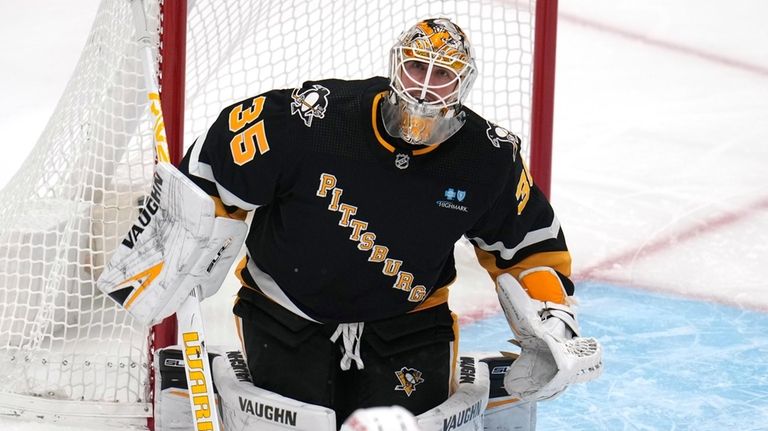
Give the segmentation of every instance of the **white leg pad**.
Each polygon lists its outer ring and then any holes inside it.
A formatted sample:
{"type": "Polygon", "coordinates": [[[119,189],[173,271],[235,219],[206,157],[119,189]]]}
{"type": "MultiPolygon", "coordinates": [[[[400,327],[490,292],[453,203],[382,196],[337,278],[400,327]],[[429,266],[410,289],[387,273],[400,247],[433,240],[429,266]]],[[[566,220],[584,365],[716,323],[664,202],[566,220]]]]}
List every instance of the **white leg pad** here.
{"type": "MultiPolygon", "coordinates": [[[[156,351],[154,359],[155,381],[154,417],[155,421],[155,431],[196,431],[192,418],[192,411],[189,398],[190,394],[185,372],[182,346],[174,345],[156,351]]],[[[215,355],[223,353],[223,349],[215,347],[209,347],[209,358],[215,355]]]]}
{"type": "Polygon", "coordinates": [[[255,386],[252,382],[245,360],[239,351],[230,351],[216,358],[213,363],[213,377],[218,391],[223,429],[227,431],[244,431],[248,430],[271,431],[284,431],[288,429],[299,431],[336,431],[336,419],[334,410],[323,407],[298,401],[255,386]]]}
{"type": "Polygon", "coordinates": [[[484,413],[484,426],[486,431],[535,431],[537,416],[537,401],[524,402],[517,398],[509,395],[504,387],[504,378],[508,369],[517,357],[512,355],[495,355],[482,359],[489,366],[490,388],[489,402],[484,413]]]}
{"type": "Polygon", "coordinates": [[[536,426],[536,401],[531,402],[513,403],[487,409],[484,414],[484,429],[487,431],[534,431],[536,426]]]}
{"type": "Polygon", "coordinates": [[[417,416],[418,424],[422,431],[483,431],[483,413],[488,403],[490,386],[488,366],[477,357],[471,356],[461,356],[457,364],[458,388],[446,401],[434,408],[417,416]]]}
{"type": "MultiPolygon", "coordinates": [[[[502,357],[480,359],[483,355],[465,355],[460,357],[457,366],[457,390],[445,402],[415,418],[421,431],[534,431],[536,423],[536,402],[523,402],[506,394],[503,385],[503,376],[514,359],[502,357]]],[[[335,411],[327,408],[297,401],[254,386],[244,358],[239,351],[214,346],[209,349],[212,355],[219,355],[213,361],[213,376],[217,391],[223,429],[227,431],[245,431],[249,430],[282,431],[290,429],[300,431],[336,431],[335,411]]],[[[156,427],[157,431],[193,431],[186,379],[180,346],[173,346],[158,352],[155,361],[156,369],[161,371],[156,382],[156,402],[155,407],[156,427]]]]}

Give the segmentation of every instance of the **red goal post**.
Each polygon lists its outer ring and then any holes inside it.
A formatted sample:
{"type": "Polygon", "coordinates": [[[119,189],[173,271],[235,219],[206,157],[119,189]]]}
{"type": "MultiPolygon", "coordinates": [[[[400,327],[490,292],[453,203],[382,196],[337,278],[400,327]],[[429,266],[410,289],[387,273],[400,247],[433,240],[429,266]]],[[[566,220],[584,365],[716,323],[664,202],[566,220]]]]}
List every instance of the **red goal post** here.
{"type": "MultiPolygon", "coordinates": [[[[0,370],[0,413],[59,421],[71,416],[109,418],[112,422],[152,420],[152,350],[175,343],[175,325],[171,319],[150,334],[92,288],[105,263],[133,220],[150,184],[153,160],[148,108],[130,3],[137,0],[103,0],[81,58],[56,109],[23,167],[0,193],[0,370]]],[[[557,0],[447,0],[439,1],[369,0],[364,2],[296,0],[231,0],[225,1],[143,0],[154,43],[163,112],[171,159],[178,163],[186,146],[208,126],[224,105],[273,88],[293,88],[310,79],[334,78],[351,79],[387,74],[388,50],[398,34],[419,19],[437,15],[450,17],[468,33],[477,53],[480,74],[466,105],[485,117],[521,136],[535,182],[549,194],[557,0]]]]}

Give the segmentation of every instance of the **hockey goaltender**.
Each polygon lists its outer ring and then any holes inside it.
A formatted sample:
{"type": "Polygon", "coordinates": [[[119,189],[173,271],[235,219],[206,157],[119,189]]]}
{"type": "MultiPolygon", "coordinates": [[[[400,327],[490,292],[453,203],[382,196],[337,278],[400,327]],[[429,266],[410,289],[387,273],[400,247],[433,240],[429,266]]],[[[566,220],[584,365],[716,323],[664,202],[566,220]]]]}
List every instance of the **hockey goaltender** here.
{"type": "Polygon", "coordinates": [[[374,429],[421,430],[535,429],[535,402],[555,398],[571,384],[597,378],[602,370],[601,347],[595,339],[580,337],[572,298],[571,259],[558,218],[523,163],[520,138],[463,105],[478,73],[471,44],[465,32],[445,17],[422,20],[403,33],[390,50],[389,76],[350,81],[334,79],[306,82],[301,88],[270,90],[227,106],[189,149],[179,169],[158,163],[157,175],[162,184],[145,203],[158,206],[139,234],[132,232],[126,237],[134,247],[119,246],[98,285],[143,323],[152,324],[177,311],[199,325],[199,313],[187,308],[191,291],[196,299],[214,295],[244,243],[246,255],[234,269],[242,285],[234,309],[241,347],[218,352],[210,367],[187,374],[189,400],[172,396],[173,367],[186,363],[172,356],[197,357],[204,368],[207,363],[202,337],[160,353],[156,418],[159,429],[188,425],[197,429],[254,430],[357,430],[374,429]],[[458,355],[458,319],[448,306],[448,291],[456,276],[453,245],[464,236],[473,244],[479,261],[496,283],[498,297],[521,352],[492,359],[458,355]],[[218,410],[202,394],[211,392],[210,371],[217,390],[218,410]]]}

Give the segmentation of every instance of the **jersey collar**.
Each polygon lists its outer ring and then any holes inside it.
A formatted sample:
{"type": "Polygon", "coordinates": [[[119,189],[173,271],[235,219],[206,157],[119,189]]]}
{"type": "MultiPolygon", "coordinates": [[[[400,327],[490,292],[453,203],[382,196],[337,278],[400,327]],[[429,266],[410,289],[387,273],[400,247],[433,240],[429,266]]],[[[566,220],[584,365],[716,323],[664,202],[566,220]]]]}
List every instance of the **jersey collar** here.
{"type": "MultiPolygon", "coordinates": [[[[404,150],[398,148],[394,145],[387,141],[384,137],[389,135],[379,132],[379,103],[386,93],[385,91],[379,93],[374,97],[371,112],[371,118],[373,131],[378,143],[392,153],[401,152],[404,150]]],[[[412,147],[417,149],[410,150],[410,153],[415,156],[426,154],[433,151],[443,143],[420,148],[416,146],[412,147]]]]}

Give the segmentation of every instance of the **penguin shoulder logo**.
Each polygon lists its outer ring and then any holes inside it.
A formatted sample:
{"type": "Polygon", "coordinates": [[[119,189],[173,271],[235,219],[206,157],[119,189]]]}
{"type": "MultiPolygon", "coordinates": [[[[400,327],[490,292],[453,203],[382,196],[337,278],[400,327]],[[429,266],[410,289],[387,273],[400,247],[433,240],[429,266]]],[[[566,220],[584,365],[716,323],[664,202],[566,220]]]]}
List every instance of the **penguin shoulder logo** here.
{"type": "Polygon", "coordinates": [[[300,89],[295,89],[291,96],[293,100],[291,104],[291,115],[298,115],[304,122],[307,127],[311,127],[313,118],[323,119],[328,105],[328,97],[330,90],[318,84],[311,85],[311,87],[300,92],[300,89]]]}
{"type": "Polygon", "coordinates": [[[416,390],[416,386],[424,381],[421,372],[413,368],[402,367],[401,369],[394,372],[400,384],[395,387],[395,391],[404,391],[408,397],[416,390]]]}
{"type": "Polygon", "coordinates": [[[502,142],[511,144],[514,148],[516,154],[519,150],[521,142],[520,137],[518,137],[508,130],[500,126],[494,124],[487,120],[488,127],[486,131],[486,134],[492,145],[497,148],[500,148],[502,142]]]}

